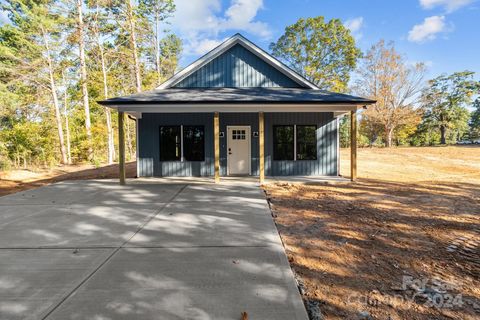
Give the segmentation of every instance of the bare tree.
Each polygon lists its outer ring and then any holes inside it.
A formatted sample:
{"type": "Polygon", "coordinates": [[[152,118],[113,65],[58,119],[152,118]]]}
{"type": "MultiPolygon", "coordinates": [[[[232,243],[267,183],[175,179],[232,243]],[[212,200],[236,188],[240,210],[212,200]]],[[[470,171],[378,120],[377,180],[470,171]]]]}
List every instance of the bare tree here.
{"type": "Polygon", "coordinates": [[[40,26],[43,42],[45,49],[45,55],[46,59],[50,85],[50,89],[52,96],[55,112],[56,123],[57,127],[62,160],[63,165],[68,163],[68,161],[65,146],[63,132],[62,122],[58,97],[57,92],[57,88],[54,75],[54,68],[52,59],[50,49],[48,38],[45,28],[42,26],[40,26]]]}
{"type": "Polygon", "coordinates": [[[68,111],[67,113],[68,107],[67,109],[68,103],[68,92],[67,88],[68,88],[64,72],[62,70],[62,75],[64,87],[65,88],[64,95],[64,108],[65,126],[66,142],[67,162],[68,164],[72,164],[71,151],[70,132],[69,123],[68,111]]]}
{"type": "Polygon", "coordinates": [[[424,86],[424,77],[426,69],[424,63],[417,63],[413,65],[409,65],[400,54],[396,52],[393,43],[386,45],[382,39],[370,49],[364,57],[358,72],[358,78],[355,84],[355,91],[359,94],[378,101],[363,112],[363,121],[369,121],[373,124],[381,126],[384,132],[385,144],[389,148],[392,144],[394,132],[400,127],[419,120],[419,110],[416,106],[420,100],[420,94],[424,86]]]}

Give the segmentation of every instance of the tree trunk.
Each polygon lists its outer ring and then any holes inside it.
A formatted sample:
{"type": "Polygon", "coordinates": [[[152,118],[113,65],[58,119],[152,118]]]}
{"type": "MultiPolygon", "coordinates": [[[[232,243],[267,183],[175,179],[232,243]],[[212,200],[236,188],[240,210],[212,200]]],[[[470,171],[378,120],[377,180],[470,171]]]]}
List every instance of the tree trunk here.
{"type": "Polygon", "coordinates": [[[126,126],[126,136],[127,146],[129,157],[129,161],[130,161],[134,158],[133,154],[132,139],[130,123],[130,118],[129,120],[128,115],[125,122],[126,126]]]}
{"type": "Polygon", "coordinates": [[[155,52],[156,62],[157,80],[157,84],[160,85],[161,83],[161,66],[160,49],[159,30],[158,32],[159,26],[159,16],[158,11],[156,11],[155,16],[155,52]]]}
{"type": "Polygon", "coordinates": [[[135,18],[132,5],[131,0],[127,0],[127,17],[129,25],[130,31],[130,41],[132,52],[134,63],[135,83],[137,92],[141,92],[141,81],[140,68],[137,49],[136,33],[135,22],[135,18]]]}
{"type": "Polygon", "coordinates": [[[393,135],[394,129],[392,128],[386,128],[386,137],[385,146],[387,147],[391,147],[392,145],[393,135]]]}
{"type": "MultiPolygon", "coordinates": [[[[112,122],[111,112],[110,108],[106,107],[105,108],[107,127],[107,134],[108,156],[108,164],[112,164],[114,160],[115,154],[114,139],[113,135],[112,122]]],[[[102,74],[103,78],[104,96],[105,99],[108,99],[109,93],[108,91],[107,74],[105,63],[105,59],[102,44],[100,43],[100,39],[97,34],[97,42],[100,54],[102,74]]]]}
{"type": "Polygon", "coordinates": [[[89,101],[87,83],[87,75],[85,54],[84,29],[82,9],[82,0],[77,0],[78,26],[79,49],[80,67],[80,79],[82,92],[83,102],[85,113],[85,125],[88,142],[88,160],[92,160],[93,158],[92,138],[91,129],[91,125],[89,105],[89,101]]]}
{"type": "Polygon", "coordinates": [[[67,104],[68,100],[67,99],[67,86],[64,74],[62,71],[62,75],[65,88],[64,99],[64,107],[65,127],[66,136],[67,156],[67,162],[68,164],[72,164],[71,153],[70,130],[69,132],[69,120],[67,110],[67,104]]]}
{"type": "Polygon", "coordinates": [[[440,144],[445,145],[446,143],[446,127],[443,125],[441,125],[440,128],[441,137],[441,141],[440,144]]]}
{"type": "Polygon", "coordinates": [[[59,104],[54,76],[53,63],[51,58],[49,45],[48,41],[47,36],[44,29],[42,27],[42,34],[46,51],[46,57],[50,83],[50,87],[55,111],[55,115],[58,133],[59,139],[60,148],[62,159],[62,164],[67,164],[68,161],[66,152],[65,147],[63,133],[62,123],[59,104]]]}

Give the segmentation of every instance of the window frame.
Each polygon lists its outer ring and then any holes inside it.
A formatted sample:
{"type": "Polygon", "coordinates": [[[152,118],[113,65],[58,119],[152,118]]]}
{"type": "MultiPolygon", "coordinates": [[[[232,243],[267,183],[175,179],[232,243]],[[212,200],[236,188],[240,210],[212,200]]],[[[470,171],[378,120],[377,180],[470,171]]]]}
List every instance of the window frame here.
{"type": "Polygon", "coordinates": [[[318,129],[318,126],[315,124],[303,124],[301,125],[295,125],[295,161],[313,161],[318,160],[318,156],[317,143],[318,145],[317,137],[316,133],[318,129]],[[298,127],[313,127],[315,128],[314,132],[315,136],[315,157],[312,159],[298,159],[298,127]]]}
{"type": "Polygon", "coordinates": [[[198,125],[185,125],[159,125],[159,154],[160,162],[186,162],[184,161],[193,162],[205,162],[206,155],[205,152],[205,125],[202,124],[198,125]],[[186,160],[184,153],[184,144],[185,146],[184,138],[185,134],[184,133],[184,127],[201,127],[203,131],[203,160],[186,160]],[[166,160],[162,160],[162,151],[161,153],[162,147],[162,128],[166,128],[179,128],[180,136],[180,143],[179,141],[180,149],[180,156],[178,159],[166,160]]]}
{"type": "Polygon", "coordinates": [[[286,125],[282,124],[283,125],[273,125],[272,127],[272,131],[273,151],[273,160],[276,161],[295,161],[295,125],[285,124],[286,125]],[[293,129],[292,132],[293,136],[292,141],[292,159],[278,159],[275,151],[276,151],[277,142],[276,135],[276,128],[280,128],[278,127],[290,127],[293,129]]]}
{"type": "Polygon", "coordinates": [[[318,142],[316,133],[318,129],[318,124],[276,124],[272,126],[272,140],[273,144],[272,147],[273,161],[314,161],[318,160],[318,152],[317,148],[318,142]],[[315,159],[298,159],[298,132],[297,127],[315,127],[315,159]],[[277,143],[276,142],[276,127],[293,127],[293,159],[277,159],[275,152],[277,143]]]}
{"type": "Polygon", "coordinates": [[[182,145],[182,126],[178,125],[163,125],[159,126],[159,158],[161,162],[172,162],[181,161],[182,159],[182,152],[183,154],[182,145]],[[162,128],[178,128],[179,130],[180,141],[179,142],[175,142],[175,147],[176,149],[178,144],[180,148],[180,153],[178,159],[163,159],[164,154],[166,153],[162,153],[162,145],[164,145],[162,142],[162,128]]]}
{"type": "Polygon", "coordinates": [[[195,162],[204,162],[205,160],[205,125],[182,125],[182,149],[181,147],[182,153],[182,161],[195,162]],[[192,127],[201,128],[202,132],[202,148],[203,146],[202,155],[202,159],[200,160],[187,160],[184,152],[185,138],[185,127],[192,127]]]}

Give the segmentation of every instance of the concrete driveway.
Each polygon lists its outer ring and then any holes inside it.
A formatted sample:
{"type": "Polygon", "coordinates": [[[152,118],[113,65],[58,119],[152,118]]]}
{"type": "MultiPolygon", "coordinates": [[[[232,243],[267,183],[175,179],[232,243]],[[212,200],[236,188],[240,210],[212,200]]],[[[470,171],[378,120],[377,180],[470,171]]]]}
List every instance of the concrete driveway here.
{"type": "Polygon", "coordinates": [[[251,319],[308,319],[262,191],[256,185],[230,184],[225,185],[133,182],[120,188],[115,180],[65,181],[64,182],[0,198],[0,319],[203,319],[241,319],[241,312],[246,311],[251,319]]]}

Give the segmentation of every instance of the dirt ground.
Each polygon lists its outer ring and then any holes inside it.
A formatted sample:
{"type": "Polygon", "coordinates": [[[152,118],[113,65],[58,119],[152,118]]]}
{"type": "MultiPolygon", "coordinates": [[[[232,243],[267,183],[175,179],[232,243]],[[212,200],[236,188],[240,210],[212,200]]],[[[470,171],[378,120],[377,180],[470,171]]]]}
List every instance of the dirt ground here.
{"type": "MultiPolygon", "coordinates": [[[[332,185],[305,185],[279,184],[265,186],[275,219],[293,269],[299,279],[304,298],[313,319],[480,319],[480,147],[451,147],[374,149],[359,149],[358,182],[332,185]]],[[[342,173],[349,173],[349,150],[342,150],[342,173]]]]}
{"type": "MultiPolygon", "coordinates": [[[[357,182],[332,185],[305,185],[279,184],[264,186],[273,210],[274,216],[292,266],[300,282],[304,298],[313,319],[480,319],[480,146],[452,147],[371,149],[359,149],[358,170],[359,178],[357,182]]],[[[116,178],[119,168],[115,165],[96,168],[89,165],[59,167],[47,170],[19,170],[0,173],[0,196],[62,180],[81,179],[116,178]]],[[[341,150],[341,172],[349,175],[349,150],[341,150]]],[[[135,163],[128,163],[127,176],[135,176],[135,163]]]]}
{"type": "MultiPolygon", "coordinates": [[[[118,165],[101,166],[97,168],[92,165],[71,165],[67,166],[60,166],[52,168],[41,168],[33,170],[18,170],[0,171],[0,196],[9,194],[38,187],[55,182],[67,180],[101,179],[118,177],[118,165]]],[[[134,177],[136,174],[136,162],[131,162],[126,164],[126,173],[127,177],[134,177]]]]}

